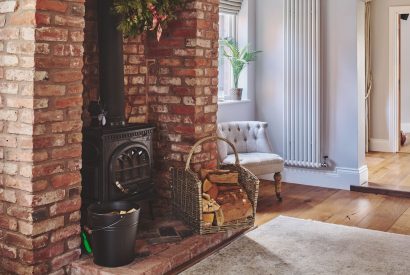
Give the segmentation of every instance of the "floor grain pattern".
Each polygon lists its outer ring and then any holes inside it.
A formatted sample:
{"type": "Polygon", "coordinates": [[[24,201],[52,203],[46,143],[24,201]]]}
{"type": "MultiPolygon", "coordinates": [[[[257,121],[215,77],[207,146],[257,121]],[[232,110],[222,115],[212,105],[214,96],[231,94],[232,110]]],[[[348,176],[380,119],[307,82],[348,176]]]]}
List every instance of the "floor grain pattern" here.
{"type": "Polygon", "coordinates": [[[325,188],[283,183],[283,195],[284,199],[282,203],[277,202],[275,199],[273,182],[267,181],[261,181],[260,192],[256,220],[256,225],[261,225],[280,215],[290,216],[296,218],[316,220],[331,223],[377,230],[394,232],[402,234],[410,235],[410,199],[380,195],[325,188]]]}

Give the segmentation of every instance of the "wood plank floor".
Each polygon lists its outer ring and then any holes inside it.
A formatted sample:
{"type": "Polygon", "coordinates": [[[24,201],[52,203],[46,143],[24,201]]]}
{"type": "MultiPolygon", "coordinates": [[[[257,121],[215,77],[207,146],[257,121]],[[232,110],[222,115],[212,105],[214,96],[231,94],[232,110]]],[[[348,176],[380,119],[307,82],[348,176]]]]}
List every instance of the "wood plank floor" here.
{"type": "Polygon", "coordinates": [[[374,187],[385,187],[389,189],[395,190],[410,191],[410,153],[389,153],[371,152],[366,155],[366,161],[368,166],[369,172],[369,183],[374,187]]]}
{"type": "Polygon", "coordinates": [[[260,193],[257,212],[256,224],[261,225],[280,215],[289,216],[304,219],[309,219],[331,223],[396,233],[410,235],[410,199],[348,191],[284,183],[283,190],[284,201],[280,204],[275,200],[273,183],[269,181],[261,181],[260,193]]]}

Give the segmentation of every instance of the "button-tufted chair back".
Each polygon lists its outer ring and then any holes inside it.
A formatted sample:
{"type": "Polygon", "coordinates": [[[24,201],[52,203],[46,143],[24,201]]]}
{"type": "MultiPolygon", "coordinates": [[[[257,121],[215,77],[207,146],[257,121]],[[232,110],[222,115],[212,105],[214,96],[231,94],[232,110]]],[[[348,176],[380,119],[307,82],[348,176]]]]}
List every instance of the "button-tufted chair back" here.
{"type": "MultiPolygon", "coordinates": [[[[266,153],[272,153],[272,151],[267,134],[266,130],[268,126],[267,122],[251,121],[240,121],[236,122],[230,122],[222,123],[218,124],[218,136],[223,137],[227,139],[234,144],[239,154],[240,153],[251,153],[255,152],[266,153]]],[[[228,154],[232,154],[233,152],[231,148],[226,143],[219,141],[218,146],[219,155],[221,160],[224,160],[228,154]]]]}

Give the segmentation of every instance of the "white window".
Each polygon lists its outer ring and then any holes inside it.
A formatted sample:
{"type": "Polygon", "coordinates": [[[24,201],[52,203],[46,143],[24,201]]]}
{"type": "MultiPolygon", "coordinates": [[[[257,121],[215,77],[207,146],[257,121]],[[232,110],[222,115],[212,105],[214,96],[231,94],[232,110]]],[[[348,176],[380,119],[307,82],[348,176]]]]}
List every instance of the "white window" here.
{"type": "MultiPolygon", "coordinates": [[[[224,57],[223,52],[223,48],[220,44],[219,50],[219,54],[218,67],[219,71],[218,80],[218,95],[219,101],[229,97],[229,90],[233,87],[233,83],[232,70],[228,59],[224,57]]],[[[219,39],[233,39],[237,42],[237,16],[233,14],[223,13],[219,13],[219,39]]]]}

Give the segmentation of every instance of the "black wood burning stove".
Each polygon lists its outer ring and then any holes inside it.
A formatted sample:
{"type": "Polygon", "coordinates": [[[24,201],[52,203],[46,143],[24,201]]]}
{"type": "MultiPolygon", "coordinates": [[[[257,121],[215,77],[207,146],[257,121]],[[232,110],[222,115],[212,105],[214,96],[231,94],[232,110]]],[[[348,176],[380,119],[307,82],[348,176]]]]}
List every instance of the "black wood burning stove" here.
{"type": "Polygon", "coordinates": [[[139,201],[151,197],[153,191],[152,168],[153,163],[152,148],[152,134],[154,129],[151,125],[145,124],[130,124],[120,127],[93,127],[84,130],[83,155],[83,166],[82,170],[83,184],[83,195],[84,199],[90,202],[102,201],[131,200],[139,201]]]}
{"type": "MultiPolygon", "coordinates": [[[[91,125],[83,130],[83,163],[82,174],[83,188],[82,195],[83,203],[82,208],[85,212],[90,203],[121,200],[150,201],[154,199],[154,187],[152,177],[153,156],[152,151],[152,135],[155,128],[149,124],[126,124],[124,116],[124,83],[123,42],[122,34],[116,29],[117,21],[112,11],[112,0],[98,0],[99,53],[100,102],[90,103],[89,110],[93,119],[91,125]]],[[[83,217],[88,216],[83,213],[83,217]]]]}

